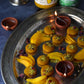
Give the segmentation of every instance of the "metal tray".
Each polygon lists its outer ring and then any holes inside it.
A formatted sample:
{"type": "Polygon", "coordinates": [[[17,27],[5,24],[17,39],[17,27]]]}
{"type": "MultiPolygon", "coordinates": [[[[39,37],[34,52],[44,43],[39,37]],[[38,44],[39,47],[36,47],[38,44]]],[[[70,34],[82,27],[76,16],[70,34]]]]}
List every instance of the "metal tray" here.
{"type": "MultiPolygon", "coordinates": [[[[70,16],[72,20],[72,24],[70,25],[75,25],[79,27],[81,24],[84,28],[84,12],[78,9],[71,7],[54,7],[49,9],[43,10],[40,11],[28,18],[19,25],[13,33],[8,40],[6,44],[2,55],[1,68],[2,76],[5,83],[6,84],[20,84],[17,79],[18,74],[22,73],[24,69],[24,66],[18,63],[15,59],[16,54],[18,54],[18,51],[25,47],[25,41],[27,37],[30,38],[33,33],[34,33],[38,30],[44,28],[44,26],[48,25],[49,23],[50,25],[49,20],[51,20],[47,18],[52,15],[53,15],[55,10],[59,13],[57,14],[65,14],[69,16],[69,18],[70,16]]],[[[72,78],[68,78],[71,80],[64,79],[64,83],[62,84],[84,84],[84,74],[83,69],[80,74],[74,79],[72,78]]],[[[39,47],[40,51],[40,53],[37,53],[37,55],[38,57],[41,53],[42,55],[41,48],[42,47],[39,47]]],[[[37,66],[38,73],[39,71],[39,69],[37,66]]],[[[40,75],[39,73],[37,74],[40,75]]]]}

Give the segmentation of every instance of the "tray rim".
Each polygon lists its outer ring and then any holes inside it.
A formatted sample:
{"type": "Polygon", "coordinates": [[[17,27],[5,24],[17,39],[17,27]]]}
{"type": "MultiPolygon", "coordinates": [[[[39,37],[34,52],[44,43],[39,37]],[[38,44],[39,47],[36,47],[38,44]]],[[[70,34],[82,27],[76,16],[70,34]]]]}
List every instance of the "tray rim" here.
{"type": "MultiPolygon", "coordinates": [[[[6,46],[8,45],[9,41],[16,32],[17,31],[19,30],[21,25],[23,25],[26,21],[30,19],[37,14],[38,14],[45,11],[50,10],[53,8],[55,9],[62,8],[67,8],[72,9],[76,11],[78,11],[84,15],[84,11],[77,8],[72,7],[68,7],[56,6],[57,7],[53,7],[49,9],[44,9],[37,12],[26,19],[19,24],[9,37],[6,43],[3,51],[1,57],[1,73],[4,83],[7,84],[6,82],[8,81],[6,80],[4,75],[3,72],[3,67],[2,66],[3,62],[2,64],[4,53],[5,53],[5,49],[8,48],[6,46]]],[[[82,73],[82,72],[81,71],[81,73],[82,73]]]]}

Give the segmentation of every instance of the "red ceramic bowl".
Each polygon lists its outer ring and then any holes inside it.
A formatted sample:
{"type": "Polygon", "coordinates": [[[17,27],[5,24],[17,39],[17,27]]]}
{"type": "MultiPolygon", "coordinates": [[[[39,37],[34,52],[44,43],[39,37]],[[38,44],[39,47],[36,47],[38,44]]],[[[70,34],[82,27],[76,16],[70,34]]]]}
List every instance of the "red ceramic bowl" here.
{"type": "Polygon", "coordinates": [[[15,29],[16,25],[17,27],[18,22],[16,18],[10,17],[6,17],[8,18],[3,19],[1,23],[2,27],[6,30],[11,30],[15,29]]]}
{"type": "Polygon", "coordinates": [[[72,75],[74,70],[74,65],[69,61],[60,61],[60,62],[56,64],[55,69],[58,75],[63,76],[61,77],[67,77],[72,75]],[[68,66],[68,70],[67,68],[68,72],[67,71],[66,76],[63,74],[66,72],[63,73],[59,70],[64,68],[61,68],[63,64],[63,63],[67,64],[65,65],[68,66]]]}
{"type": "Polygon", "coordinates": [[[58,16],[55,21],[56,27],[61,30],[65,29],[69,27],[71,23],[71,19],[67,16],[58,16]],[[67,24],[63,24],[63,21],[66,23],[67,24]],[[62,21],[62,22],[60,21],[61,19],[62,21]]]}

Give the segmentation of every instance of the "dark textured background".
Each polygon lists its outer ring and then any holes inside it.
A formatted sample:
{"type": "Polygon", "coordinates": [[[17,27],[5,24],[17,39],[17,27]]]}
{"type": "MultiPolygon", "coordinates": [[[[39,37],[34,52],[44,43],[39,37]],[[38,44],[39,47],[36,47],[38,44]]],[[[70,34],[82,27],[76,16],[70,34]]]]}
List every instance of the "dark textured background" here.
{"type": "MultiPolygon", "coordinates": [[[[29,1],[26,5],[20,6],[12,6],[9,2],[9,0],[0,0],[0,24],[2,20],[3,19],[7,17],[14,17],[18,19],[19,23],[20,24],[23,20],[32,15],[38,11],[42,9],[37,8],[34,3],[34,0],[29,0],[29,1]]],[[[6,31],[1,27],[1,23],[0,26],[0,63],[1,61],[1,55],[5,44],[9,37],[12,33],[14,31],[6,31]]],[[[79,4],[77,8],[82,9],[80,10],[84,10],[84,0],[80,0],[79,4]]],[[[4,84],[1,76],[1,72],[0,75],[0,84],[4,84]]],[[[1,71],[1,64],[0,66],[0,73],[1,71]]]]}

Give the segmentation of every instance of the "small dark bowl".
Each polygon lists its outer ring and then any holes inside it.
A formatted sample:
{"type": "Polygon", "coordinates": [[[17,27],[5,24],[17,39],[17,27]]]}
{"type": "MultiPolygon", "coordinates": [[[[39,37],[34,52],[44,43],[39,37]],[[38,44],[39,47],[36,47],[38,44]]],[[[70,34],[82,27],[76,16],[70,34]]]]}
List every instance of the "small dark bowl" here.
{"type": "Polygon", "coordinates": [[[8,18],[3,19],[1,23],[1,26],[6,30],[11,30],[15,29],[16,25],[17,27],[18,22],[16,18],[10,17],[6,17],[8,18]]]}
{"type": "MultiPolygon", "coordinates": [[[[61,61],[60,62],[56,64],[55,69],[58,75],[62,76],[62,77],[68,77],[72,75],[74,70],[74,65],[70,61],[61,61]],[[61,69],[63,63],[66,63],[66,66],[68,66],[68,69],[67,70],[69,71],[66,73],[66,76],[64,75],[65,72],[63,73],[61,71],[58,70],[61,69]]],[[[63,68],[62,68],[63,69],[63,68]]],[[[63,71],[64,71],[64,70],[63,71]]]]}
{"type": "Polygon", "coordinates": [[[58,20],[57,17],[55,21],[56,27],[60,30],[61,30],[65,29],[69,27],[71,23],[71,19],[67,16],[58,16],[58,20]],[[65,20],[66,26],[65,24],[63,25],[62,23],[58,22],[59,19],[63,19],[64,22],[65,20]]]}

